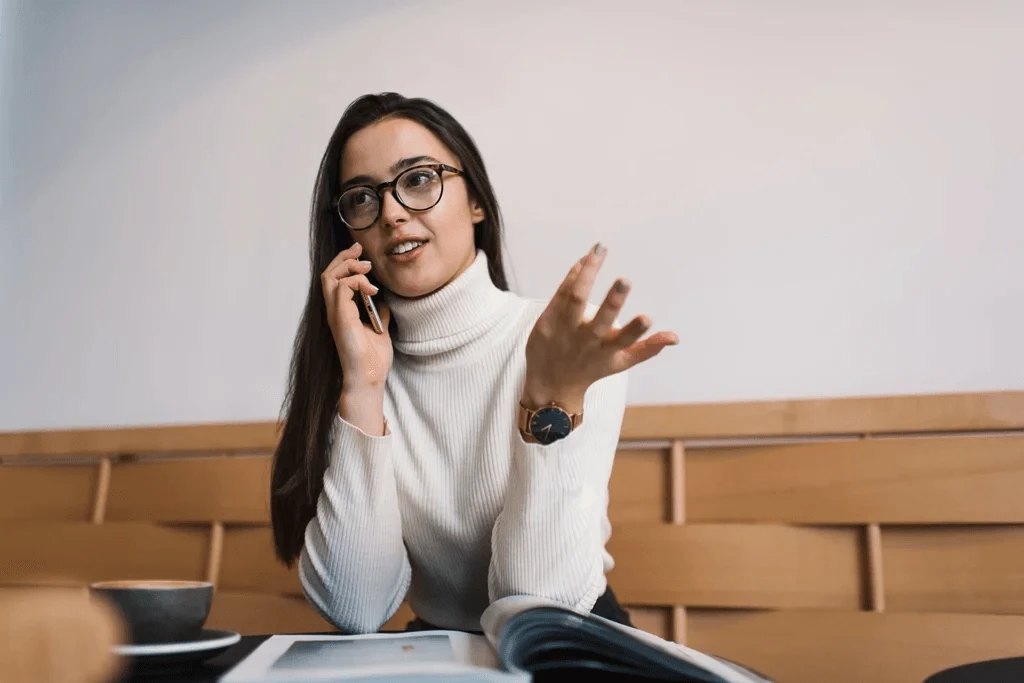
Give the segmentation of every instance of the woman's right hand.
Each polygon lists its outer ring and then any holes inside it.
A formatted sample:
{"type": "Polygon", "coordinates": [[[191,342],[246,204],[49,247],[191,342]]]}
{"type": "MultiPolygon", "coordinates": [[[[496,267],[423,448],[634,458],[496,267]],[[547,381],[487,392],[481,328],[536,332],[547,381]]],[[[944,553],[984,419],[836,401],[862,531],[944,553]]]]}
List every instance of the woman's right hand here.
{"type": "Polygon", "coordinates": [[[371,262],[358,260],[363,248],[357,243],[336,256],[321,275],[322,288],[325,299],[328,319],[339,357],[343,374],[343,393],[383,393],[384,384],[393,360],[393,351],[388,329],[390,313],[386,305],[378,304],[378,310],[385,332],[379,336],[371,327],[360,320],[359,305],[354,299],[360,291],[373,295],[378,292],[365,275],[371,270],[371,262]]]}

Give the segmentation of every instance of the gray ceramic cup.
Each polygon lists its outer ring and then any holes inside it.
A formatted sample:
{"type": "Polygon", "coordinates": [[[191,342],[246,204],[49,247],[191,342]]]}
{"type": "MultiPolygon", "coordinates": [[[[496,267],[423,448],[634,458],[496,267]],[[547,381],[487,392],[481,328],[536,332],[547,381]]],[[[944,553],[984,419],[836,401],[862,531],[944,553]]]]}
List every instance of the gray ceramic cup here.
{"type": "Polygon", "coordinates": [[[195,581],[128,580],[101,582],[90,584],[91,594],[105,599],[117,609],[125,621],[131,644],[148,644],[182,642],[197,639],[210,612],[213,594],[213,583],[195,581]]]}

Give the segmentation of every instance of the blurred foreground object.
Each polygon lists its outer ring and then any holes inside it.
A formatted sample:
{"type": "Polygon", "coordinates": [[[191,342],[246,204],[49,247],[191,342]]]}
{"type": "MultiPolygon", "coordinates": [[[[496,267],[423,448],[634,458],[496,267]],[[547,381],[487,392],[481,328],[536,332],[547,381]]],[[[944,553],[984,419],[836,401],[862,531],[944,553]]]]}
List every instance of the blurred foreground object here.
{"type": "Polygon", "coordinates": [[[33,588],[0,594],[0,680],[4,683],[107,683],[114,680],[119,672],[119,661],[111,648],[123,642],[124,630],[119,615],[104,603],[89,597],[87,591],[62,588],[33,588]]]}

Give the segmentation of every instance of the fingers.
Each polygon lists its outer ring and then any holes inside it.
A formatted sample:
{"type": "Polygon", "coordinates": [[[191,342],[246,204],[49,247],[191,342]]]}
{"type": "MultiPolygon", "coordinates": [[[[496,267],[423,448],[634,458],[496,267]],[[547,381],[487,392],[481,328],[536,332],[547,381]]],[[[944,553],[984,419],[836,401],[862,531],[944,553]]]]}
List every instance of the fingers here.
{"type": "MultiPolygon", "coordinates": [[[[592,320],[583,323],[582,318],[595,280],[607,254],[607,249],[598,243],[588,254],[571,268],[546,309],[537,322],[538,330],[542,325],[558,327],[569,321],[576,330],[587,329],[590,339],[598,338],[603,348],[614,351],[617,361],[605,355],[605,362],[630,367],[653,357],[666,347],[678,343],[677,334],[670,332],[659,332],[641,341],[652,325],[650,318],[644,315],[637,316],[621,329],[615,329],[615,321],[620,314],[631,289],[630,283],[624,279],[616,280],[592,320]]],[[[577,342],[586,342],[585,338],[577,338],[577,342]]]]}
{"type": "Polygon", "coordinates": [[[626,369],[651,359],[657,355],[667,346],[678,344],[678,338],[674,333],[668,332],[659,332],[646,339],[636,342],[624,350],[626,358],[626,369]]]}
{"type": "Polygon", "coordinates": [[[338,280],[340,293],[344,292],[346,298],[352,298],[355,292],[362,292],[369,295],[376,295],[379,289],[369,282],[368,278],[364,275],[360,274],[356,274],[338,280]]]}
{"type": "Polygon", "coordinates": [[[372,269],[372,265],[369,261],[361,260],[354,258],[337,261],[333,261],[323,273],[322,278],[331,279],[329,278],[337,279],[345,277],[354,273],[367,273],[372,269]]]}
{"type": "Polygon", "coordinates": [[[338,253],[327,266],[321,275],[322,280],[331,277],[337,278],[346,276],[353,272],[368,272],[370,268],[370,262],[365,260],[361,261],[357,259],[363,254],[362,246],[357,242],[350,247],[338,253]]]}
{"type": "Polygon", "coordinates": [[[357,259],[362,253],[362,246],[357,242],[350,247],[339,252],[330,262],[323,272],[324,275],[335,272],[340,265],[348,261],[357,259]]]}
{"type": "Polygon", "coordinates": [[[357,258],[362,252],[362,247],[360,243],[355,242],[349,247],[339,252],[332,261],[333,264],[336,261],[343,261],[349,259],[357,258]]]}
{"type": "Polygon", "coordinates": [[[582,316],[587,303],[598,272],[605,259],[608,250],[599,243],[584,257],[581,268],[573,281],[569,286],[567,301],[567,311],[577,319],[582,316]]]}
{"type": "Polygon", "coordinates": [[[329,305],[334,305],[334,298],[338,288],[338,281],[354,274],[360,274],[364,275],[372,270],[372,264],[368,261],[356,260],[362,252],[362,247],[358,242],[351,247],[342,251],[335,257],[321,275],[321,283],[325,299],[329,305]]]}
{"type": "Polygon", "coordinates": [[[602,304],[589,324],[592,332],[599,337],[604,337],[612,327],[624,304],[631,286],[627,280],[620,279],[611,287],[602,304]]]}
{"type": "Polygon", "coordinates": [[[365,275],[356,274],[345,278],[337,279],[329,279],[325,284],[325,302],[329,311],[334,311],[338,320],[359,320],[359,311],[353,301],[356,292],[362,292],[372,296],[378,293],[378,289],[368,281],[365,275]]]}
{"type": "Polygon", "coordinates": [[[571,291],[576,279],[582,268],[585,257],[575,263],[565,277],[557,290],[553,300],[557,301],[567,297],[571,291]]]}
{"type": "Polygon", "coordinates": [[[572,267],[550,301],[543,317],[547,318],[552,315],[578,323],[586,306],[596,273],[604,259],[607,250],[598,243],[586,256],[576,263],[572,267]]]}
{"type": "Polygon", "coordinates": [[[365,280],[369,288],[365,290],[367,293],[374,294],[378,291],[371,285],[365,275],[359,271],[369,272],[369,267],[357,268],[352,269],[356,272],[354,274],[347,269],[340,269],[338,275],[325,273],[321,275],[321,284],[325,301],[329,306],[333,305],[337,294],[340,289],[351,289],[346,287],[342,287],[341,283],[348,278],[357,276],[365,280]]]}
{"type": "Polygon", "coordinates": [[[560,310],[568,299],[573,285],[579,273],[582,269],[584,259],[580,259],[571,268],[556,291],[554,296],[550,299],[544,311],[538,320],[538,324],[543,325],[547,324],[552,320],[552,316],[558,316],[560,310]]]}
{"type": "Polygon", "coordinates": [[[631,320],[627,325],[611,334],[607,340],[609,345],[622,349],[629,347],[635,343],[647,332],[651,325],[651,320],[645,315],[640,315],[631,320]]]}

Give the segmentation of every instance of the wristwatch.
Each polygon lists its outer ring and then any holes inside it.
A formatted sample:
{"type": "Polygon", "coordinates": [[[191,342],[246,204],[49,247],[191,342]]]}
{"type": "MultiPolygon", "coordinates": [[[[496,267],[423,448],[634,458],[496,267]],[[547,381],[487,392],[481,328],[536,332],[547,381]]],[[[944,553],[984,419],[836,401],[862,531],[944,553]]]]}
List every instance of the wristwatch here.
{"type": "Polygon", "coordinates": [[[518,427],[524,439],[529,442],[536,442],[546,445],[564,438],[583,423],[583,412],[573,415],[553,402],[534,410],[520,402],[518,414],[518,427]]]}

